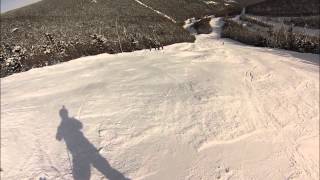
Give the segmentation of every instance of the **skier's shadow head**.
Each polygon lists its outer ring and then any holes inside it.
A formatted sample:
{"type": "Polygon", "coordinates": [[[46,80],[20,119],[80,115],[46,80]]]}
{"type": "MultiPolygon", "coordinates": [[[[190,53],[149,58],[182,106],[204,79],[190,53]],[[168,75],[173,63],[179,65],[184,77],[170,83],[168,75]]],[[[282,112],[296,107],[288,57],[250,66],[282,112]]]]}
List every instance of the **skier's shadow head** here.
{"type": "Polygon", "coordinates": [[[66,106],[61,106],[63,107],[59,110],[59,114],[62,120],[65,120],[63,119],[68,118],[68,110],[64,107],[66,106]]]}
{"type": "Polygon", "coordinates": [[[119,180],[128,179],[122,173],[111,167],[107,160],[100,154],[98,149],[85,137],[81,130],[83,126],[79,120],[69,116],[67,108],[64,105],[59,111],[61,122],[57,130],[56,139],[59,141],[64,140],[67,146],[66,153],[68,156],[69,161],[69,165],[71,166],[73,178],[76,180],[90,180],[91,174],[90,167],[92,166],[95,168],[107,178],[111,180],[119,180]]]}

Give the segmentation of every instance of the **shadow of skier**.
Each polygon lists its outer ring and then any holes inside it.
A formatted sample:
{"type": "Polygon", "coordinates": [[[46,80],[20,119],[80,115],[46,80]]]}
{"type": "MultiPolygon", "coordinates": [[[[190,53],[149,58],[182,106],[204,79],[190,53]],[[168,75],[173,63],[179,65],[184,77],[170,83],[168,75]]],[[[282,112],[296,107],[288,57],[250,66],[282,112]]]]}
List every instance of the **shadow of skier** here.
{"type": "Polygon", "coordinates": [[[68,149],[72,156],[72,172],[74,180],[89,180],[91,175],[90,168],[91,165],[103,174],[107,178],[110,180],[128,180],[125,176],[115,169],[113,169],[105,158],[100,155],[98,150],[94,146],[84,135],[81,131],[82,127],[82,123],[78,120],[72,117],[68,117],[68,110],[63,106],[59,112],[61,118],[61,122],[57,130],[56,139],[59,141],[64,140],[68,149]]]}

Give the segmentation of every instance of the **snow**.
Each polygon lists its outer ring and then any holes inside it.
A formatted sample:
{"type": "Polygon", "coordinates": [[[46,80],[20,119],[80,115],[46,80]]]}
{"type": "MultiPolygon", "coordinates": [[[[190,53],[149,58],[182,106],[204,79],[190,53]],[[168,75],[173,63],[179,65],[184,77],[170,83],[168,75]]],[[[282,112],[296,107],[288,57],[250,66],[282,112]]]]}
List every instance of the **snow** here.
{"type": "Polygon", "coordinates": [[[211,1],[205,1],[203,2],[209,5],[210,4],[216,5],[220,3],[219,2],[211,1]]]}
{"type": "Polygon", "coordinates": [[[234,0],[225,0],[225,2],[230,3],[232,3],[237,4],[238,2],[234,0]]]}
{"type": "Polygon", "coordinates": [[[183,28],[187,30],[190,34],[195,35],[197,35],[197,31],[193,26],[195,23],[200,21],[200,19],[197,20],[197,19],[193,17],[194,18],[187,19],[184,23],[183,28]]]}
{"type": "Polygon", "coordinates": [[[319,56],[314,54],[305,54],[281,50],[247,46],[237,42],[219,37],[220,19],[212,19],[214,32],[208,35],[198,35],[195,43],[182,43],[168,46],[162,51],[151,51],[146,50],[114,55],[105,54],[82,58],[57,65],[35,69],[1,79],[1,179],[73,179],[72,175],[96,179],[106,176],[110,179],[209,179],[319,179],[319,56]]]}

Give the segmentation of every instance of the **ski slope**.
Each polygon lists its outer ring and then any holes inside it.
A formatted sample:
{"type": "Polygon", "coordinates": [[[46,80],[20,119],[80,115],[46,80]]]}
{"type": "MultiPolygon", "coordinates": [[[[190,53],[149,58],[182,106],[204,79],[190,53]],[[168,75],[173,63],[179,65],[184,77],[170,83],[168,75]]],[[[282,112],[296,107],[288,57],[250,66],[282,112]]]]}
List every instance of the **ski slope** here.
{"type": "Polygon", "coordinates": [[[1,179],[56,179],[61,180],[78,179],[85,180],[90,178],[94,180],[106,179],[165,180],[262,179],[315,179],[319,179],[319,56],[314,54],[306,54],[274,49],[252,47],[219,37],[220,19],[213,19],[211,23],[214,29],[213,33],[206,35],[198,35],[195,43],[181,43],[165,47],[163,51],[151,51],[147,50],[113,55],[105,54],[82,58],[57,65],[36,69],[6,77],[1,80],[1,179]]]}

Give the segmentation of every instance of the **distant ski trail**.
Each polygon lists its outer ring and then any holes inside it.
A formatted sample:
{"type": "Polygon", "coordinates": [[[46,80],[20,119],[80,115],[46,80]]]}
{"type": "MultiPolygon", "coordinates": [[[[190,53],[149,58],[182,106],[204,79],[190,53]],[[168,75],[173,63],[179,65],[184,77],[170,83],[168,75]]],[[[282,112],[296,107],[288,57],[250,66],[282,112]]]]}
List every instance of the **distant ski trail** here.
{"type": "Polygon", "coordinates": [[[176,23],[176,20],[175,20],[171,17],[166,14],[155,9],[149,6],[138,0],[133,0],[135,1],[141,5],[151,10],[160,15],[173,22],[174,23],[176,23]]]}

